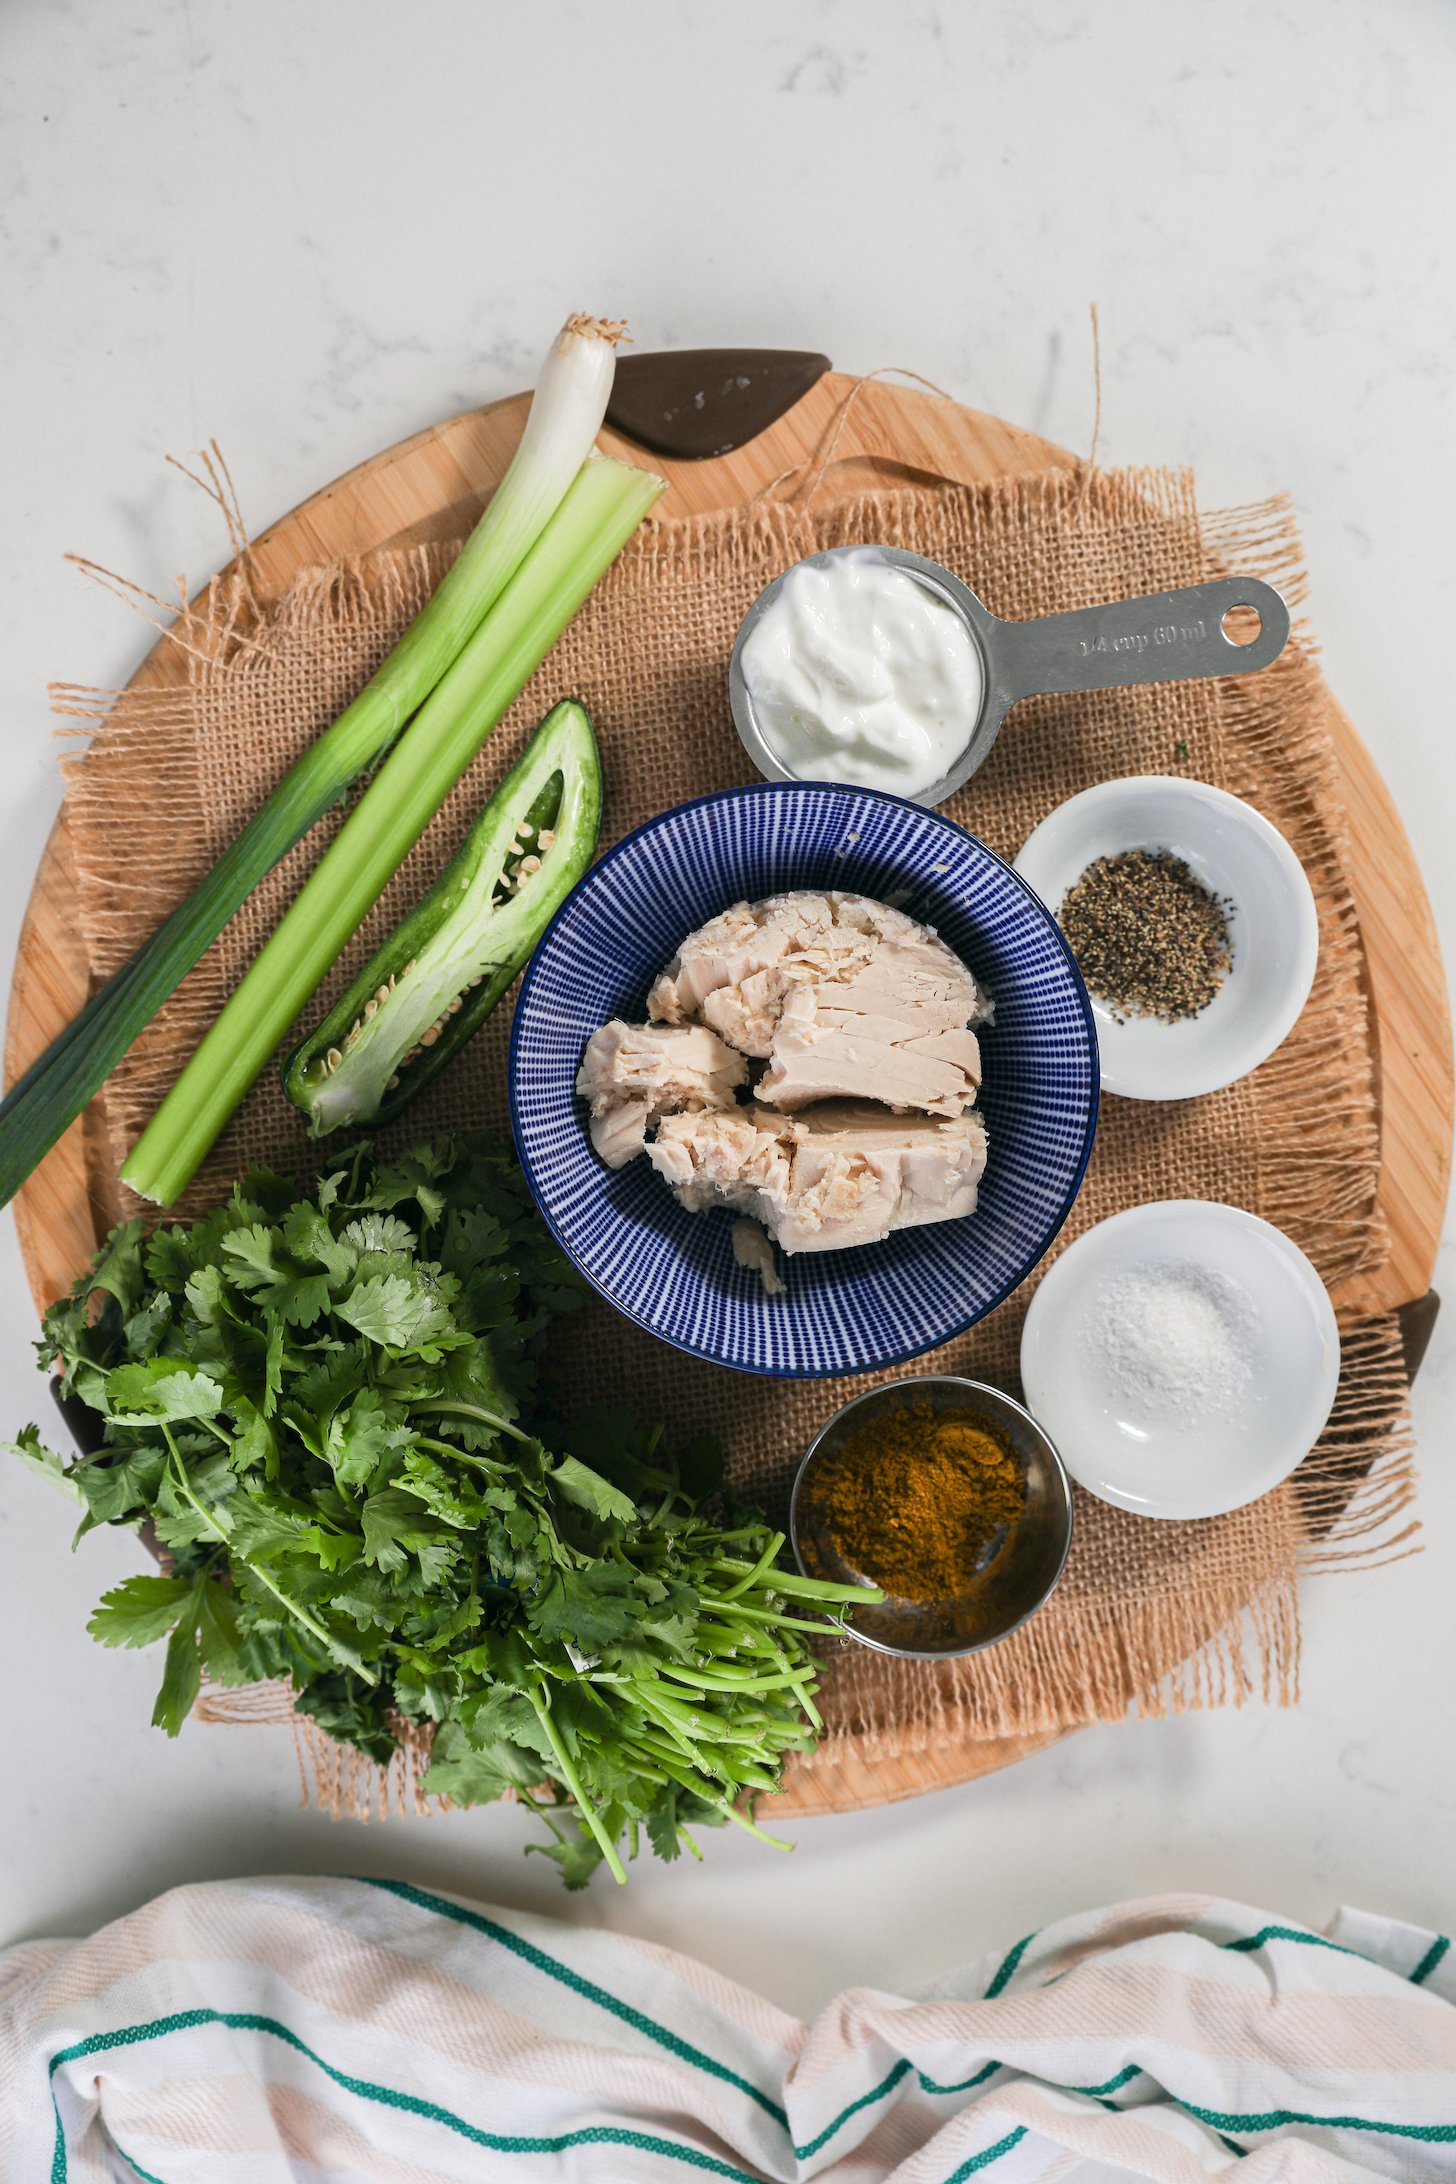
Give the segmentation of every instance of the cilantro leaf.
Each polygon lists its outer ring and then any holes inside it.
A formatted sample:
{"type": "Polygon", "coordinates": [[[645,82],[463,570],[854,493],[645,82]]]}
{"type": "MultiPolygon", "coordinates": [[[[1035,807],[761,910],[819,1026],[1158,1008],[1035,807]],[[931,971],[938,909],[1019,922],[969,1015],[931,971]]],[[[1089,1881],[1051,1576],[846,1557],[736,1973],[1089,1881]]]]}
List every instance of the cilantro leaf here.
{"type": "Polygon", "coordinates": [[[200,1692],[201,1660],[193,1628],[179,1624],[167,1643],[162,1682],[152,1716],[153,1725],[162,1728],[170,1737],[178,1736],[200,1692]]]}
{"type": "Polygon", "coordinates": [[[384,1571],[402,1572],[412,1558],[418,1566],[416,1575],[423,1583],[435,1582],[455,1551],[441,1534],[437,1522],[412,1495],[398,1488],[385,1488],[371,1494],[363,1505],[362,1518],[365,1561],[384,1571]]]}
{"type": "Polygon", "coordinates": [[[328,1424],[325,1452],[336,1479],[346,1487],[370,1484],[395,1444],[401,1422],[379,1390],[365,1386],[345,1408],[334,1413],[328,1424]]]}
{"type": "Polygon", "coordinates": [[[185,1483],[180,1482],[173,1464],[163,1464],[152,1513],[158,1536],[172,1550],[205,1543],[211,1545],[227,1535],[232,1520],[227,1506],[236,1492],[237,1482],[229,1461],[229,1451],[215,1444],[186,1464],[185,1483]]]}
{"type": "Polygon", "coordinates": [[[240,1606],[234,1594],[216,1581],[208,1579],[201,1583],[198,1596],[197,1639],[202,1663],[215,1681],[225,1684],[237,1684],[247,1680],[240,1663],[240,1606]]]}
{"type": "Polygon", "coordinates": [[[182,1292],[188,1307],[201,1326],[211,1328],[219,1324],[227,1312],[227,1289],[221,1270],[215,1266],[206,1266],[189,1273],[181,1284],[182,1292]]]}
{"type": "Polygon", "coordinates": [[[168,1454],[161,1444],[142,1442],[75,1468],[69,1477],[88,1511],[87,1529],[96,1524],[119,1521],[145,1512],[154,1502],[168,1454]]]}
{"type": "Polygon", "coordinates": [[[285,1325],[303,1328],[312,1327],[327,1310],[330,1299],[330,1277],[326,1271],[286,1273],[277,1282],[272,1293],[271,1303],[285,1325]]]}
{"type": "Polygon", "coordinates": [[[128,1358],[141,1361],[153,1355],[160,1345],[172,1315],[172,1302],[165,1292],[159,1290],[146,1297],[125,1322],[122,1331],[122,1345],[128,1358]]]}
{"type": "Polygon", "coordinates": [[[408,1350],[429,1333],[450,1331],[452,1324],[447,1305],[422,1287],[418,1273],[395,1273],[373,1275],[358,1282],[349,1294],[335,1305],[336,1316],[380,1347],[408,1350]]]}
{"type": "Polygon", "coordinates": [[[530,1605],[530,1620],[542,1638],[569,1640],[585,1651],[596,1651],[630,1634],[634,1623],[635,1576],[630,1569],[612,1562],[600,1562],[578,1571],[555,1570],[541,1597],[530,1605]]]}
{"type": "Polygon", "coordinates": [[[181,1621],[190,1619],[195,1607],[197,1582],[189,1578],[139,1575],[127,1579],[106,1593],[88,1621],[87,1631],[102,1644],[112,1647],[141,1647],[165,1637],[181,1621]]]}
{"type": "Polygon", "coordinates": [[[266,1563],[285,1558],[298,1550],[302,1538],[310,1529],[311,1521],[308,1516],[277,1499],[267,1498],[257,1491],[248,1491],[239,1496],[230,1514],[230,1543],[235,1553],[248,1563],[266,1563]]]}
{"type": "Polygon", "coordinates": [[[89,1292],[105,1291],[114,1298],[125,1317],[133,1312],[141,1296],[145,1274],[143,1250],[144,1223],[137,1218],[112,1229],[94,1261],[88,1280],[89,1292]]]}
{"type": "Polygon", "coordinates": [[[341,1234],[358,1256],[401,1254],[414,1257],[417,1249],[417,1238],[407,1223],[393,1214],[367,1213],[348,1223],[341,1234]]]}
{"type": "Polygon", "coordinates": [[[178,1420],[216,1417],[223,1406],[223,1387],[210,1372],[182,1359],[160,1357],[119,1366],[106,1376],[105,1397],[108,1414],[116,1423],[124,1425],[148,1424],[160,1420],[178,1420]]]}
{"type": "MultiPolygon", "coordinates": [[[[283,1220],[281,1235],[292,1258],[321,1265],[332,1283],[345,1282],[355,1269],[360,1248],[346,1228],[342,1237],[336,1236],[325,1214],[320,1208],[299,1202],[291,1207],[283,1220]]],[[[402,1248],[398,1240],[385,1248],[402,1248]]]]}
{"type": "Polygon", "coordinates": [[[405,1456],[401,1487],[405,1492],[418,1498],[433,1513],[452,1526],[473,1530],[488,1515],[488,1505],[470,1485],[453,1476],[437,1458],[422,1450],[412,1449],[405,1456]]]}
{"type": "Polygon", "coordinates": [[[75,1500],[84,1504],[84,1498],[80,1486],[61,1457],[42,1442],[38,1427],[32,1423],[24,1426],[14,1440],[7,1443],[0,1442],[0,1448],[8,1451],[75,1500]]]}
{"type": "Polygon", "coordinates": [[[295,1692],[295,1710],[317,1721],[328,1734],[341,1742],[353,1745],[378,1765],[387,1766],[398,1750],[398,1740],[386,1720],[378,1695],[359,1682],[337,1672],[315,1676],[295,1692]]]}
{"type": "Polygon", "coordinates": [[[457,1724],[446,1725],[435,1735],[430,1765],[421,1785],[429,1794],[447,1796],[461,1806],[496,1801],[508,1790],[530,1790],[542,1780],[542,1762],[538,1756],[503,1740],[482,1751],[472,1747],[457,1724]]]}
{"type": "Polygon", "coordinates": [[[235,1229],[222,1240],[221,1249],[232,1279],[238,1286],[250,1292],[265,1291],[276,1285],[281,1276],[277,1256],[278,1245],[274,1230],[260,1221],[235,1229]]]}
{"type": "Polygon", "coordinates": [[[560,1458],[551,1468],[551,1476],[556,1486],[567,1500],[601,1518],[628,1525],[636,1519],[637,1509],[630,1497],[611,1485],[606,1479],[570,1454],[560,1458]]]}
{"type": "Polygon", "coordinates": [[[569,1891],[575,1892],[586,1886],[603,1862],[600,1846],[585,1824],[574,1820],[550,1842],[533,1842],[527,1845],[527,1852],[543,1854],[555,1864],[563,1884],[569,1891]]]}

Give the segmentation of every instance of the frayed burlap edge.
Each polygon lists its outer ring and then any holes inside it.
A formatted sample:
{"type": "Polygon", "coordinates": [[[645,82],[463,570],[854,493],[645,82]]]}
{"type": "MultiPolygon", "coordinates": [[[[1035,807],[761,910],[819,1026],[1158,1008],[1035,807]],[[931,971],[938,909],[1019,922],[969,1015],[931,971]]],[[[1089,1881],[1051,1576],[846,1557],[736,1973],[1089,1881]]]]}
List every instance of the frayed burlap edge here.
{"type": "MultiPolygon", "coordinates": [[[[1335,1406],[1318,1448],[1276,1493],[1289,1498],[1308,1537],[1295,1565],[1252,1593],[1230,1586],[1221,1622],[1208,1630],[1206,1593],[1199,1594],[1196,1614],[1175,1584],[1110,1621],[1104,1600],[1073,1604],[1055,1623],[1035,1619],[1010,1641],[977,1657],[977,1679],[959,1688],[928,1684],[919,1664],[897,1664],[914,1690],[915,1715],[903,1730],[889,1731],[842,1718],[796,1768],[832,1767],[848,1754],[869,1762],[905,1758],[939,1743],[1056,1735],[1135,1714],[1144,1719],[1251,1702],[1291,1705],[1299,1696],[1300,1632],[1299,1582],[1308,1575],[1370,1567],[1415,1551],[1413,1446],[1406,1410],[1407,1386],[1397,1321],[1386,1315],[1342,1329],[1342,1375],[1335,1406]],[[1128,1699],[1129,1663],[1149,1667],[1148,1681],[1128,1699]],[[1028,1706],[1028,1691],[1040,1692],[1040,1704],[1028,1706]]],[[[364,1819],[430,1811],[440,1805],[419,1787],[428,1764],[430,1730],[400,1722],[401,1748],[390,1768],[380,1769],[294,1712],[289,1687],[281,1682],[232,1691],[210,1686],[195,1709],[202,1721],[289,1724],[294,1732],[303,1801],[334,1816],[364,1819]]]]}

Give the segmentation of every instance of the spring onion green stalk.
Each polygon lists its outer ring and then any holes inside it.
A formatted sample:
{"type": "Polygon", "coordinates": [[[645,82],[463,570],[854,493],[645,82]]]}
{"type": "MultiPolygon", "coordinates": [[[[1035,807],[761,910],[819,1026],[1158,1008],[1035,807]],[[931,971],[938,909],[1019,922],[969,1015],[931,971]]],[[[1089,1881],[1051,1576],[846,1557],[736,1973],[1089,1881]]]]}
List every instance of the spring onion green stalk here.
{"type": "Polygon", "coordinates": [[[181,1194],[270,1056],[475,754],[662,491],[665,481],[640,469],[594,454],[583,466],[563,502],[488,616],[426,701],[228,1001],[129,1158],[122,1179],[141,1196],[169,1205],[181,1194]]]}
{"type": "Polygon", "coordinates": [[[600,759],[588,711],[578,701],[565,699],[551,710],[434,885],[375,953],[317,1028],[302,1041],[283,1066],[283,1086],[318,1138],[344,1127],[380,1127],[394,1120],[477,1032],[520,972],[557,908],[591,863],[602,811],[600,759]]]}
{"type": "Polygon", "coordinates": [[[616,344],[626,334],[623,324],[573,315],[548,354],[513,462],[455,563],[380,669],[339,718],[307,749],[200,885],[96,995],[0,1101],[0,1205],[8,1201],[116,1066],[131,1044],[274,864],[381,759],[493,605],[569,490],[601,427],[612,382],[616,344]]]}

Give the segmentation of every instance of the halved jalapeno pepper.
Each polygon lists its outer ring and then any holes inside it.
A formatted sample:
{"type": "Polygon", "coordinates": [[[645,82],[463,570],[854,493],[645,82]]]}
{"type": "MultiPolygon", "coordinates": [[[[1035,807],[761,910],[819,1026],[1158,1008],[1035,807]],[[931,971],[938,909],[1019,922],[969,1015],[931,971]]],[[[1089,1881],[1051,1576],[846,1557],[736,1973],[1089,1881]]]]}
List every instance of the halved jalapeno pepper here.
{"type": "Polygon", "coordinates": [[[557,907],[589,866],[595,848],[601,812],[600,760],[589,714],[579,700],[564,700],[553,708],[475,823],[456,856],[316,1029],[289,1055],[282,1070],[285,1088],[317,1138],[343,1127],[382,1126],[400,1113],[476,1032],[521,970],[557,907]]]}

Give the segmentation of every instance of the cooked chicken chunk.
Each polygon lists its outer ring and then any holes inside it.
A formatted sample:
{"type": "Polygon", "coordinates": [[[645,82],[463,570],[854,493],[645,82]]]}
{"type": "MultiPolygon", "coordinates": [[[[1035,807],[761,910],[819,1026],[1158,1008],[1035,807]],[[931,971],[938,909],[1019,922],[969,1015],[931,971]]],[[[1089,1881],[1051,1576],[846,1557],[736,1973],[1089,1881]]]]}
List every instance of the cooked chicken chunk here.
{"type": "Polygon", "coordinates": [[[973,1212],[987,1153],[984,1125],[974,1112],[945,1119],[894,1116],[878,1106],[850,1101],[828,1103],[789,1118],[754,1102],[726,1111],[668,1115],[647,1150],[649,1160],[691,1212],[723,1207],[757,1220],[787,1253],[837,1249],[879,1240],[895,1229],[964,1216],[973,1212]]]}
{"type": "Polygon", "coordinates": [[[875,1098],[896,1108],[952,1116],[972,1105],[980,1079],[979,1048],[969,1026],[991,1013],[970,971],[934,933],[892,908],[852,894],[802,892],[733,907],[689,938],[648,997],[650,1014],[674,1025],[696,1016],[741,1052],[770,1061],[758,1096],[790,1111],[833,1096],[875,1098]]]}
{"type": "Polygon", "coordinates": [[[868,978],[851,987],[802,985],[788,993],[773,1037],[769,1066],[756,1088],[759,1099],[790,1112],[830,1097],[874,1098],[899,1112],[912,1109],[945,1116],[959,1115],[974,1103],[981,1075],[978,1039],[965,1025],[928,1025],[920,1012],[888,991],[877,991],[868,978]]]}
{"type": "Polygon", "coordinates": [[[711,1032],[699,1026],[631,1025],[616,1018],[592,1034],[576,1080],[576,1092],[589,1102],[592,1144],[608,1166],[619,1169],[644,1149],[646,1130],[662,1115],[683,1111],[703,1111],[733,1107],[737,1088],[747,1080],[746,1063],[711,1032]]]}
{"type": "Polygon", "coordinates": [[[739,1218],[732,1223],[731,1242],[735,1261],[740,1267],[758,1274],[765,1295],[772,1297],[785,1294],[786,1286],[776,1267],[772,1243],[764,1230],[757,1222],[747,1218],[739,1218]]]}

